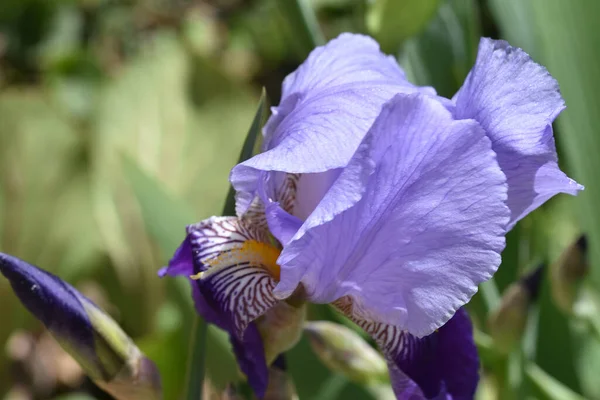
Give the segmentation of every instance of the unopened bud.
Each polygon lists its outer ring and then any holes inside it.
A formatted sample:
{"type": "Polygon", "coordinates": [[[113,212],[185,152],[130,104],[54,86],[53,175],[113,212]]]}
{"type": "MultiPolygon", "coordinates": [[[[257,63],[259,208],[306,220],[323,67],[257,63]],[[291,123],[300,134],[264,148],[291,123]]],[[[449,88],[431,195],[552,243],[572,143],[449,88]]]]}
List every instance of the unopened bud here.
{"type": "Polygon", "coordinates": [[[489,330],[497,349],[505,353],[509,353],[516,345],[520,341],[525,329],[530,305],[537,297],[545,268],[543,263],[536,268],[522,277],[516,282],[510,285],[505,291],[501,299],[499,307],[491,313],[488,319],[489,330]]]}
{"type": "Polygon", "coordinates": [[[117,399],[138,400],[153,400],[162,398],[159,372],[153,362],[146,358],[115,321],[91,301],[66,282],[55,276],[15,257],[0,253],[0,271],[9,281],[14,291],[26,308],[45,325],[59,343],[81,366],[93,381],[117,399]]]}
{"type": "Polygon", "coordinates": [[[579,292],[579,287],[582,280],[587,274],[589,270],[589,266],[587,256],[587,238],[583,234],[578,240],[570,245],[560,256],[556,262],[552,264],[550,277],[551,279],[551,289],[552,295],[557,305],[564,311],[569,313],[573,310],[573,306],[579,292]]]}
{"type": "Polygon", "coordinates": [[[390,380],[389,379],[387,364],[383,357],[355,332],[345,326],[325,321],[313,321],[305,324],[305,330],[314,351],[325,365],[333,371],[343,374],[351,380],[359,384],[372,385],[390,380]]]}
{"type": "Polygon", "coordinates": [[[280,302],[257,320],[256,323],[262,338],[267,364],[271,364],[278,356],[294,347],[300,340],[305,319],[306,308],[304,303],[295,305],[291,305],[286,302],[280,302]]]}

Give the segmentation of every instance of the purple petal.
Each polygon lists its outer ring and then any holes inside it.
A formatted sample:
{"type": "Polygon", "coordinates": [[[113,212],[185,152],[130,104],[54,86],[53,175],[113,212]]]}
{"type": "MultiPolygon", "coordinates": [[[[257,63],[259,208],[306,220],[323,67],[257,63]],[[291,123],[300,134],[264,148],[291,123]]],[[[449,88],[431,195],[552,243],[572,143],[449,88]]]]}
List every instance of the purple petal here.
{"type": "MultiPolygon", "coordinates": [[[[398,368],[419,386],[426,398],[431,399],[443,395],[447,395],[454,400],[465,400],[474,398],[479,378],[479,360],[476,347],[474,343],[471,323],[468,315],[462,307],[450,320],[437,331],[430,335],[420,339],[409,335],[405,339],[403,348],[396,353],[393,359],[398,368]]],[[[392,379],[392,383],[397,395],[402,384],[402,380],[396,384],[392,379]]]]}
{"type": "Polygon", "coordinates": [[[536,63],[521,49],[511,47],[508,43],[484,38],[480,42],[477,60],[466,81],[455,97],[455,117],[461,119],[475,119],[481,124],[492,141],[492,148],[497,153],[500,166],[507,177],[508,187],[508,205],[511,211],[509,230],[518,221],[553,196],[561,192],[575,195],[584,188],[568,177],[559,169],[551,124],[565,106],[559,91],[558,84],[545,68],[536,63]]]}
{"type": "Polygon", "coordinates": [[[182,275],[188,277],[194,274],[191,243],[187,234],[186,237],[174,254],[170,261],[168,266],[160,269],[158,274],[161,278],[167,275],[172,276],[178,276],[182,275]]]}
{"type": "Polygon", "coordinates": [[[264,218],[266,219],[270,233],[283,245],[287,244],[290,239],[295,235],[302,223],[300,219],[293,214],[295,206],[297,193],[297,186],[300,176],[296,174],[291,174],[279,172],[269,173],[262,171],[260,180],[258,185],[257,200],[264,205],[264,218]]]}
{"type": "MultiPolygon", "coordinates": [[[[476,292],[478,284],[490,278],[499,265],[508,215],[505,178],[497,163],[488,138],[475,121],[454,121],[450,113],[436,100],[420,95],[398,95],[386,105],[354,158],[332,187],[333,191],[356,186],[355,191],[365,193],[356,205],[336,216],[329,222],[307,230],[284,249],[280,257],[281,279],[275,290],[276,297],[288,297],[301,281],[312,301],[328,303],[347,295],[355,300],[357,309],[366,319],[398,326],[417,336],[428,335],[442,325],[476,292]],[[356,177],[362,169],[368,183],[362,189],[356,185],[356,177]]],[[[321,204],[337,199],[325,197],[321,204]]]]}
{"type": "Polygon", "coordinates": [[[432,89],[416,87],[408,82],[394,58],[383,54],[374,40],[363,35],[343,34],[327,44],[314,50],[303,64],[284,80],[281,105],[272,109],[273,114],[265,127],[264,152],[236,166],[232,171],[230,179],[237,192],[237,215],[243,214],[255,196],[261,171],[276,171],[292,173],[318,173],[345,166],[348,162],[372,123],[379,113],[382,105],[396,93],[408,93],[419,91],[435,94],[432,89]]]}
{"type": "Polygon", "coordinates": [[[248,227],[235,217],[214,217],[188,227],[188,235],[176,252],[169,265],[163,274],[188,276],[203,271],[202,277],[197,280],[189,279],[192,286],[192,293],[197,312],[207,321],[228,332],[239,366],[248,378],[249,383],[259,398],[263,396],[266,390],[268,381],[268,372],[263,343],[256,325],[252,321],[272,307],[277,302],[270,293],[275,284],[272,277],[264,269],[255,267],[253,263],[260,259],[260,255],[246,253],[241,251],[246,242],[265,239],[263,233],[253,227],[248,227]],[[238,258],[244,255],[252,260],[242,260],[238,258]]]}
{"type": "Polygon", "coordinates": [[[421,338],[411,335],[400,327],[376,322],[362,318],[352,298],[346,296],[333,303],[335,307],[365,330],[376,342],[386,357],[393,389],[398,399],[412,399],[416,400],[427,399],[473,399],[479,379],[479,361],[476,347],[474,343],[471,324],[467,312],[462,308],[443,326],[430,335],[421,338]]]}
{"type": "Polygon", "coordinates": [[[392,388],[397,400],[424,400],[426,398],[419,386],[403,372],[398,367],[394,362],[388,362],[388,367],[392,388]]]}
{"type": "Polygon", "coordinates": [[[9,281],[15,293],[28,310],[45,325],[52,334],[63,343],[67,343],[78,357],[86,362],[87,372],[98,374],[93,378],[106,379],[113,378],[117,371],[107,371],[96,353],[96,333],[84,307],[97,307],[87,298],[70,285],[54,275],[17,258],[0,252],[0,271],[9,281]]]}
{"type": "MultiPolygon", "coordinates": [[[[303,221],[307,219],[316,208],[327,192],[341,173],[342,169],[333,169],[322,173],[308,174],[303,174],[299,177],[297,185],[296,203],[293,210],[293,214],[303,221]]],[[[342,200],[341,203],[347,203],[347,200],[342,200]]],[[[357,200],[353,201],[349,199],[353,205],[357,200]]],[[[346,193],[340,193],[340,196],[344,196],[346,193]]]]}
{"type": "Polygon", "coordinates": [[[253,390],[257,398],[262,399],[265,395],[268,385],[268,368],[266,362],[262,339],[255,324],[251,323],[247,328],[243,339],[241,340],[234,336],[230,336],[230,340],[239,366],[242,371],[248,378],[248,383],[253,390]]]}
{"type": "Polygon", "coordinates": [[[266,206],[266,215],[269,225],[269,229],[273,236],[284,246],[290,241],[302,225],[302,221],[298,218],[288,213],[282,208],[280,207],[279,203],[271,202],[266,206]]]}
{"type": "Polygon", "coordinates": [[[234,334],[234,328],[228,319],[219,312],[217,307],[211,305],[207,298],[212,300],[212,296],[208,293],[195,281],[191,280],[193,297],[196,308],[198,312],[207,322],[215,325],[229,333],[230,341],[239,366],[242,371],[247,377],[249,384],[258,398],[262,398],[268,386],[268,368],[265,356],[263,342],[255,323],[250,323],[246,329],[242,339],[234,334]],[[208,296],[203,295],[204,291],[208,296]]]}

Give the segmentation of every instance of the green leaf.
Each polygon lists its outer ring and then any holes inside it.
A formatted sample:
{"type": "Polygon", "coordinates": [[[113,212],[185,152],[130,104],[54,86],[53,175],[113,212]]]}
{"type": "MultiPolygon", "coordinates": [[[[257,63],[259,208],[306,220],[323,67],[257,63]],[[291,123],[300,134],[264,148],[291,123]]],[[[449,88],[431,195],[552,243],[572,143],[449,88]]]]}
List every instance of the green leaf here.
{"type": "MultiPolygon", "coordinates": [[[[576,200],[572,200],[574,206],[578,204],[583,227],[588,234],[590,249],[590,265],[600,265],[600,210],[597,205],[600,197],[600,187],[596,173],[600,168],[600,136],[598,135],[600,98],[600,55],[597,50],[600,42],[600,33],[596,16],[600,14],[600,2],[593,0],[581,0],[574,2],[565,2],[561,0],[536,0],[531,2],[533,10],[532,17],[527,23],[537,28],[536,33],[542,47],[542,62],[559,82],[562,94],[568,107],[558,119],[559,142],[566,151],[568,164],[573,168],[573,177],[586,186],[586,190],[580,194],[576,200]]],[[[596,289],[600,289],[600,268],[592,268],[590,276],[596,289]]]]}
{"type": "Polygon", "coordinates": [[[526,374],[537,390],[542,397],[537,397],[545,400],[584,400],[584,398],[571,390],[558,381],[538,366],[532,363],[526,367],[526,374]]]}
{"type": "Polygon", "coordinates": [[[572,390],[579,392],[581,391],[580,380],[576,374],[575,365],[576,342],[573,335],[569,320],[560,312],[554,303],[552,297],[549,279],[543,279],[540,290],[539,299],[539,310],[535,356],[535,360],[536,364],[572,390]]]}
{"type": "MultiPolygon", "coordinates": [[[[260,136],[259,133],[261,130],[266,117],[267,103],[266,92],[264,88],[263,88],[259,102],[259,104],[253,120],[242,147],[238,160],[238,164],[252,157],[254,153],[257,144],[257,140],[260,136]]],[[[226,199],[222,215],[235,215],[235,192],[234,187],[230,186],[226,199]]]]}
{"type": "Polygon", "coordinates": [[[477,7],[473,0],[453,0],[440,5],[431,22],[427,24],[423,32],[407,40],[404,46],[400,61],[411,81],[421,86],[432,86],[443,96],[451,98],[462,84],[473,64],[479,38],[479,25],[476,17],[477,7]]]}
{"type": "Polygon", "coordinates": [[[161,251],[163,263],[166,263],[182,241],[185,235],[185,226],[196,220],[194,213],[185,203],[177,199],[166,191],[159,182],[143,171],[130,156],[122,155],[122,167],[126,177],[138,201],[146,228],[151,236],[155,239],[161,251]]]}
{"type": "Polygon", "coordinates": [[[309,0],[274,0],[276,6],[287,24],[288,28],[286,32],[288,35],[288,41],[292,47],[297,48],[298,56],[302,59],[306,58],[312,49],[325,43],[325,39],[320,29],[316,15],[309,0]]]}
{"type": "Polygon", "coordinates": [[[368,11],[367,18],[367,26],[369,30],[378,41],[385,52],[396,53],[403,42],[410,37],[418,33],[425,28],[427,22],[434,16],[440,0],[375,0],[368,11]]]}
{"type": "MultiPolygon", "coordinates": [[[[207,334],[208,326],[204,320],[196,318],[192,331],[191,357],[188,367],[187,386],[187,399],[192,400],[196,400],[202,396],[204,369],[206,354],[207,334]]],[[[263,89],[258,107],[249,130],[247,134],[238,159],[238,164],[248,159],[253,155],[259,133],[262,127],[265,116],[266,106],[266,91],[263,89]]],[[[223,210],[223,215],[235,215],[235,190],[230,186],[223,210]]]]}
{"type": "Polygon", "coordinates": [[[538,39],[536,36],[536,28],[532,21],[534,18],[534,10],[531,1],[513,0],[488,0],[490,10],[498,23],[503,38],[507,40],[512,46],[516,46],[524,49],[535,59],[539,59],[540,53],[538,39]]]}
{"type": "Polygon", "coordinates": [[[190,345],[190,356],[188,360],[186,375],[186,391],[185,399],[192,400],[202,399],[202,394],[204,382],[205,368],[207,349],[207,337],[208,325],[203,319],[195,317],[192,331],[190,345]]]}
{"type": "MultiPolygon", "coordinates": [[[[195,220],[194,215],[186,205],[168,193],[157,180],[148,175],[129,157],[123,155],[122,162],[124,174],[132,189],[139,203],[144,221],[149,234],[157,241],[165,262],[181,242],[185,234],[185,226],[195,220]]],[[[199,343],[206,343],[205,347],[186,353],[193,356],[191,363],[196,368],[190,371],[190,381],[194,386],[194,395],[198,393],[197,400],[202,388],[203,363],[205,352],[207,361],[211,364],[211,369],[208,373],[211,379],[217,386],[222,387],[228,383],[239,380],[235,360],[227,341],[225,333],[217,329],[204,329],[204,333],[202,330],[192,331],[190,338],[195,338],[199,333],[207,338],[199,343]]],[[[188,298],[182,303],[190,317],[194,314],[188,289],[182,288],[188,284],[180,279],[181,285],[179,292],[185,294],[188,298]]],[[[207,327],[203,321],[197,325],[207,327]]],[[[193,328],[188,325],[188,332],[193,328]]],[[[183,387],[182,381],[179,388],[183,387]]]]}

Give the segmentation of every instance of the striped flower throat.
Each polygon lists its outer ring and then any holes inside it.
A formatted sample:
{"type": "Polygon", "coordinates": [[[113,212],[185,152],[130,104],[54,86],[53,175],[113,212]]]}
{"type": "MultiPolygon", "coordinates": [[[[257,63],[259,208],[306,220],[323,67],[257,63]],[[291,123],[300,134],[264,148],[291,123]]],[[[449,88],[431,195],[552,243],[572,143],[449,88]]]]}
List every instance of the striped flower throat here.
{"type": "Polygon", "coordinates": [[[268,272],[271,277],[277,281],[280,279],[280,268],[277,262],[281,250],[270,244],[255,240],[246,240],[241,246],[222,253],[215,257],[206,261],[206,263],[209,268],[189,277],[194,280],[203,279],[226,268],[238,267],[245,265],[262,268],[268,272]]]}

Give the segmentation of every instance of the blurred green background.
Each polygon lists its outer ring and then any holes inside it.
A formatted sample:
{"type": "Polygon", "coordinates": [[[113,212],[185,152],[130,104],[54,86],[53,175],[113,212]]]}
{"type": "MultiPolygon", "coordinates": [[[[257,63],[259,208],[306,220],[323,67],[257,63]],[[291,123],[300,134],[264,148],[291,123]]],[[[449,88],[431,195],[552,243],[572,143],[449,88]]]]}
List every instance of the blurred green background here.
{"type": "MultiPolygon", "coordinates": [[[[510,234],[502,265],[494,280],[485,284],[469,306],[483,365],[479,399],[600,399],[600,267],[600,257],[600,110],[600,2],[596,0],[173,0],[1,0],[0,5],[0,249],[54,272],[74,285],[108,311],[158,365],[162,373],[166,400],[177,399],[183,390],[193,311],[187,281],[159,280],[155,272],[166,263],[184,235],[184,225],[220,213],[228,188],[228,171],[234,165],[256,109],[261,88],[265,87],[271,104],[278,104],[282,79],[299,65],[313,47],[345,30],[375,35],[386,52],[396,55],[413,83],[434,86],[440,94],[452,97],[474,63],[479,36],[503,38],[527,51],[557,78],[568,107],[555,126],[561,166],[587,188],[578,198],[559,196],[521,222],[510,234]],[[523,335],[513,319],[493,320],[500,307],[510,303],[510,284],[539,263],[546,265],[537,300],[522,308],[523,335]],[[590,248],[583,261],[565,250],[584,232],[590,248]],[[568,273],[581,264],[584,272],[568,273]]],[[[109,399],[94,387],[19,303],[5,280],[0,281],[0,399],[109,399]]],[[[325,367],[312,352],[306,337],[286,356],[300,399],[370,399],[378,396],[325,367]]],[[[225,334],[210,327],[206,370],[209,381],[217,387],[238,378],[225,334]]],[[[310,308],[310,318],[345,321],[325,305],[310,308]]]]}

